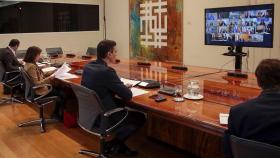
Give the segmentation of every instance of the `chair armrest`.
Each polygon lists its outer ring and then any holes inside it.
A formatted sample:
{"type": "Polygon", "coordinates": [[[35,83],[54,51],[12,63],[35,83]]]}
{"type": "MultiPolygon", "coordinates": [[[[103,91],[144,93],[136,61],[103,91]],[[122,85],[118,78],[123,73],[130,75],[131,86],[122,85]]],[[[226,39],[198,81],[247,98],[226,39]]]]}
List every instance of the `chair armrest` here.
{"type": "Polygon", "coordinates": [[[6,84],[10,84],[14,81],[15,81],[21,77],[22,76],[18,75],[13,78],[5,82],[6,84]]]}
{"type": "MultiPolygon", "coordinates": [[[[111,113],[111,115],[117,112],[124,111],[124,109],[126,113],[124,117],[118,122],[116,124],[105,130],[107,134],[108,133],[111,132],[113,130],[118,127],[121,123],[123,123],[126,118],[127,118],[128,114],[128,109],[124,108],[118,108],[116,109],[111,110],[113,111],[113,110],[115,111],[111,113]]],[[[105,117],[105,114],[104,115],[105,117]]]]}
{"type": "Polygon", "coordinates": [[[18,70],[15,71],[5,72],[4,80],[2,80],[6,83],[7,83],[11,82],[15,80],[21,76],[20,73],[20,71],[16,71],[18,70]],[[17,75],[11,79],[8,80],[9,76],[13,74],[19,74],[17,75]]]}
{"type": "Polygon", "coordinates": [[[104,114],[105,117],[108,117],[115,113],[126,110],[125,108],[117,108],[112,110],[111,110],[105,113],[104,114]]]}
{"type": "Polygon", "coordinates": [[[52,85],[50,84],[39,84],[41,85],[34,86],[31,88],[35,90],[40,88],[47,87],[51,89],[52,89],[52,85]]]}
{"type": "Polygon", "coordinates": [[[36,86],[32,87],[33,94],[36,94],[34,93],[36,89],[43,88],[44,87],[48,87],[48,92],[44,95],[42,95],[38,97],[34,98],[34,102],[35,101],[39,100],[45,97],[49,94],[50,94],[50,93],[53,89],[53,88],[51,84],[43,84],[36,86]]]}
{"type": "Polygon", "coordinates": [[[21,72],[18,70],[14,70],[16,71],[12,71],[6,72],[6,74],[19,73],[21,72]]]}
{"type": "Polygon", "coordinates": [[[56,101],[58,97],[56,96],[50,96],[52,97],[47,97],[37,100],[36,99],[36,103],[40,105],[40,106],[44,106],[49,104],[50,103],[55,101],[55,99],[56,101]]]}

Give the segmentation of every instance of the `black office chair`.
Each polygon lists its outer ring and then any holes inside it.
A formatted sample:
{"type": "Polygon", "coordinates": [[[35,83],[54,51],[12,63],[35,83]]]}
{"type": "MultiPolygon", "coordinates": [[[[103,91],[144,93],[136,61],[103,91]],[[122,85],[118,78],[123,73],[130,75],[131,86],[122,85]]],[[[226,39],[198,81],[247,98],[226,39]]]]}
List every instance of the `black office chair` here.
{"type": "Polygon", "coordinates": [[[61,47],[57,47],[55,48],[46,48],[47,55],[51,57],[52,58],[61,56],[63,53],[63,51],[61,47]]]}
{"type": "Polygon", "coordinates": [[[25,71],[23,68],[20,68],[21,75],[22,75],[24,80],[25,86],[25,99],[29,104],[37,106],[39,109],[39,119],[26,122],[25,122],[18,124],[19,127],[23,127],[36,125],[40,125],[40,129],[41,133],[44,133],[45,131],[45,124],[48,123],[54,123],[58,121],[54,119],[45,119],[44,114],[44,107],[48,105],[51,105],[51,103],[55,102],[57,98],[56,96],[46,97],[52,90],[52,85],[48,84],[44,84],[36,86],[32,81],[29,76],[25,71]],[[35,95],[35,91],[40,88],[42,88],[43,87],[48,87],[48,93],[44,95],[38,96],[35,95]]]}
{"type": "Polygon", "coordinates": [[[19,70],[17,71],[6,72],[4,66],[1,60],[0,62],[0,81],[2,84],[4,88],[4,86],[7,87],[10,91],[11,93],[9,98],[1,98],[0,104],[9,104],[18,103],[22,103],[22,102],[14,97],[14,89],[18,87],[22,86],[21,79],[21,75],[19,70]]]}
{"type": "Polygon", "coordinates": [[[92,55],[97,55],[97,48],[92,47],[88,47],[86,54],[87,55],[91,56],[92,55]]]}
{"type": "Polygon", "coordinates": [[[273,158],[280,158],[280,147],[275,146],[267,144],[260,142],[249,140],[241,138],[234,136],[232,136],[230,137],[231,141],[231,146],[234,158],[266,158],[264,157],[273,158]]]}
{"type": "Polygon", "coordinates": [[[16,57],[19,59],[23,59],[24,58],[27,51],[28,50],[20,50],[16,51],[16,57]]]}
{"type": "Polygon", "coordinates": [[[97,94],[92,90],[90,90],[82,86],[74,84],[71,84],[72,88],[77,98],[79,106],[78,119],[78,123],[81,128],[87,132],[97,136],[100,137],[100,152],[98,153],[93,151],[87,150],[80,150],[79,154],[84,154],[98,157],[99,158],[106,158],[106,155],[104,153],[105,138],[115,129],[125,120],[128,114],[128,110],[125,108],[117,108],[108,112],[105,112],[104,108],[97,94]],[[111,127],[107,128],[105,123],[106,121],[111,115],[121,111],[126,113],[124,117],[117,123],[111,127]],[[101,121],[100,123],[100,127],[95,127],[94,124],[96,123],[97,119],[101,121]]]}

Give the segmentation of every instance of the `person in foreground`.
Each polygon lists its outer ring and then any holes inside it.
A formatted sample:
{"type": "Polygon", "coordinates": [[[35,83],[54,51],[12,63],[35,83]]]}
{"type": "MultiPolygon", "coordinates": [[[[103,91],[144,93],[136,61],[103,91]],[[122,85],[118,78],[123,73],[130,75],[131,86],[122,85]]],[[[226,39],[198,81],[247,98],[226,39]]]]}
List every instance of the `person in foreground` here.
{"type": "Polygon", "coordinates": [[[258,66],[255,72],[257,79],[258,84],[262,90],[261,94],[256,98],[240,104],[231,108],[228,123],[228,129],[225,133],[224,138],[224,153],[226,158],[231,158],[233,157],[230,144],[230,135],[235,135],[235,136],[251,140],[267,143],[273,145],[280,146],[280,60],[276,59],[264,59],[258,66]]]}
{"type": "MultiPolygon", "coordinates": [[[[52,84],[53,78],[54,80],[54,76],[53,72],[51,72],[44,74],[42,70],[40,69],[36,63],[40,60],[41,56],[40,55],[42,51],[41,49],[35,46],[31,46],[33,47],[29,47],[24,58],[25,65],[24,66],[25,71],[26,71],[30,78],[37,87],[37,85],[46,84],[52,84]]],[[[47,95],[48,96],[58,96],[58,100],[57,98],[56,103],[55,109],[51,117],[62,121],[64,103],[65,97],[63,92],[54,87],[53,88],[52,92],[47,95]]],[[[45,95],[49,92],[47,87],[43,87],[41,88],[40,88],[35,91],[35,95],[42,96],[40,95],[45,95]]]]}
{"type": "MultiPolygon", "coordinates": [[[[118,76],[116,72],[109,64],[115,64],[117,52],[116,47],[116,42],[109,40],[104,40],[99,43],[97,47],[97,60],[91,62],[87,64],[84,68],[81,84],[86,87],[90,89],[95,91],[98,95],[106,111],[110,111],[111,110],[119,107],[123,107],[116,99],[116,94],[122,101],[127,102],[132,99],[132,93],[128,86],[123,83],[118,76]]],[[[105,147],[105,151],[109,154],[115,155],[119,154],[123,154],[127,156],[132,156],[137,155],[136,151],[132,150],[126,146],[125,141],[142,126],[143,126],[146,120],[145,115],[139,112],[133,111],[129,111],[126,120],[113,132],[115,135],[115,139],[107,143],[105,147]]],[[[117,122],[123,117],[124,113],[120,112],[110,117],[108,122],[108,126],[112,125],[117,122]]],[[[98,122],[93,126],[98,126],[98,122]]]]}

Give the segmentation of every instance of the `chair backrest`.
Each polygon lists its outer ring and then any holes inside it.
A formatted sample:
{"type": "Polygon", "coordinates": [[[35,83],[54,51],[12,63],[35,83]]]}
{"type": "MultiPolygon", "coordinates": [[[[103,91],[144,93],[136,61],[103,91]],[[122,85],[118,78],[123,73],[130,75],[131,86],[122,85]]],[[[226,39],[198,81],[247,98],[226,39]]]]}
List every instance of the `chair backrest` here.
{"type": "Polygon", "coordinates": [[[54,48],[46,48],[46,50],[47,54],[51,56],[54,55],[59,55],[63,54],[63,51],[61,47],[58,47],[54,48]]]}
{"type": "Polygon", "coordinates": [[[272,158],[280,158],[280,147],[275,146],[267,144],[260,142],[249,140],[241,138],[235,136],[231,136],[231,145],[232,151],[234,158],[265,158],[263,157],[272,158]]]}
{"type": "Polygon", "coordinates": [[[86,54],[87,55],[97,55],[97,48],[92,47],[88,47],[86,54]]]}
{"type": "Polygon", "coordinates": [[[34,96],[36,94],[31,94],[32,87],[36,86],[35,85],[32,81],[28,74],[27,73],[24,69],[25,68],[20,67],[19,70],[20,68],[20,72],[24,80],[25,92],[25,97],[26,101],[31,102],[33,102],[34,96]]]}
{"type": "Polygon", "coordinates": [[[2,61],[0,61],[0,82],[3,81],[6,71],[5,70],[5,66],[4,66],[2,61]]]}
{"type": "Polygon", "coordinates": [[[20,59],[23,59],[24,58],[27,51],[28,50],[20,50],[16,51],[16,57],[20,59]]]}
{"type": "Polygon", "coordinates": [[[78,122],[81,127],[87,130],[92,131],[94,127],[93,125],[95,124],[98,117],[103,115],[104,111],[103,105],[102,104],[98,96],[95,91],[89,89],[80,85],[75,84],[71,84],[73,90],[76,96],[77,97],[79,110],[78,115],[78,122]]]}
{"type": "Polygon", "coordinates": [[[4,51],[8,48],[0,48],[0,52],[4,51]]]}

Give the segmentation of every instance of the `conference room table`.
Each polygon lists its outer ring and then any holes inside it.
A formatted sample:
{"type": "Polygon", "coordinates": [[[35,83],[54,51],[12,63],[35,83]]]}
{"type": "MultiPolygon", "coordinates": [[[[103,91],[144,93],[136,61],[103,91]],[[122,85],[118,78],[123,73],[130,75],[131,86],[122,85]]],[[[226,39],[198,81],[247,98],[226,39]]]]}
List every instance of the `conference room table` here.
{"type": "MultiPolygon", "coordinates": [[[[124,78],[138,80],[152,79],[160,82],[163,86],[167,85],[180,86],[184,95],[187,91],[189,81],[196,81],[200,84],[201,94],[205,97],[200,100],[189,100],[187,99],[183,102],[177,102],[173,101],[174,96],[165,96],[167,100],[159,103],[150,98],[150,95],[157,94],[159,89],[144,89],[149,92],[139,96],[133,97],[132,101],[126,104],[131,108],[145,112],[147,115],[147,135],[150,137],[181,149],[203,158],[218,158],[222,157],[222,140],[223,134],[227,127],[226,125],[221,125],[219,121],[219,114],[222,113],[228,114],[231,107],[255,97],[259,95],[260,91],[254,74],[249,74],[247,79],[237,78],[227,76],[227,72],[224,70],[192,66],[188,66],[188,71],[176,70],[172,69],[174,63],[170,62],[155,62],[151,61],[151,66],[141,66],[137,65],[137,60],[122,59],[118,64],[108,65],[116,70],[119,76],[124,78]]],[[[68,63],[72,67],[71,73],[75,73],[75,71],[83,68],[91,60],[72,60],[68,63]]],[[[66,86],[72,83],[80,84],[81,76],[76,77],[78,78],[63,80],[59,80],[60,84],[66,86]]]]}

